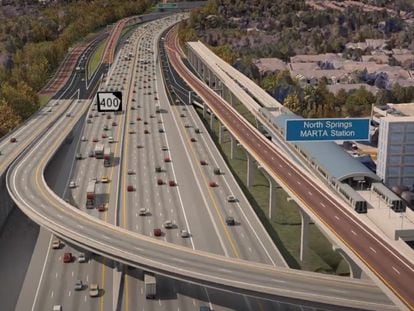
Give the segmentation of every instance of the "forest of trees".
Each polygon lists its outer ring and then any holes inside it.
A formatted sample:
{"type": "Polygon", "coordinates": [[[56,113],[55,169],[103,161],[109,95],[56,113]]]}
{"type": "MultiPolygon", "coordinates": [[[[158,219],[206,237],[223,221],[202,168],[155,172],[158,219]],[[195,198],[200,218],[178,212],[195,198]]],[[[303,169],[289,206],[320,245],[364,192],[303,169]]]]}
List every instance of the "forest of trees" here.
{"type": "Polygon", "coordinates": [[[71,46],[83,39],[86,35],[99,29],[124,17],[142,13],[152,5],[152,0],[102,0],[84,1],[69,1],[40,8],[33,14],[4,19],[0,24],[0,52],[5,58],[4,63],[0,65],[0,137],[6,133],[29,116],[39,108],[39,101],[37,93],[50,78],[65,56],[71,46]]]}
{"type": "MultiPolygon", "coordinates": [[[[414,26],[407,23],[398,15],[390,15],[386,10],[366,12],[356,8],[350,8],[343,12],[335,10],[326,10],[320,11],[312,10],[306,5],[304,0],[295,1],[283,0],[278,1],[266,0],[210,0],[208,5],[192,13],[190,19],[180,25],[179,34],[181,41],[200,40],[210,46],[214,52],[255,81],[276,98],[294,111],[306,117],[327,116],[359,116],[370,112],[371,104],[380,105],[389,102],[409,102],[414,100],[414,87],[404,88],[397,85],[391,90],[382,90],[375,96],[364,88],[348,92],[342,90],[336,95],[329,92],[324,81],[314,87],[300,88],[287,72],[261,76],[251,62],[255,58],[276,57],[286,61],[295,54],[343,53],[347,42],[358,42],[370,38],[388,38],[388,48],[406,48],[414,51],[414,26]]],[[[413,2],[408,0],[386,1],[365,0],[366,3],[387,7],[396,11],[403,10],[413,12],[413,2]]],[[[355,56],[349,50],[351,58],[355,56]]]]}

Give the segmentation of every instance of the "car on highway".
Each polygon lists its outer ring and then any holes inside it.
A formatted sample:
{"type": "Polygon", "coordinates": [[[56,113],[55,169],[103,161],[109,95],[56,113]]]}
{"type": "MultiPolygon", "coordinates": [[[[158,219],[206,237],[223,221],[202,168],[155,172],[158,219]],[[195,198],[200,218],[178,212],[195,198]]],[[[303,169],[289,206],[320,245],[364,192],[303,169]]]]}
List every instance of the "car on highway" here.
{"type": "Polygon", "coordinates": [[[200,306],[199,311],[211,311],[210,307],[208,306],[200,306]]]}
{"type": "Polygon", "coordinates": [[[135,110],[135,107],[133,106],[131,106],[131,110],[135,110]]]}
{"type": "Polygon", "coordinates": [[[92,122],[91,118],[90,120],[89,118],[87,121],[88,124],[91,124],[92,122]]]}
{"type": "Polygon", "coordinates": [[[79,263],[83,263],[87,262],[87,259],[85,254],[83,253],[79,253],[78,257],[78,261],[79,263]]]}
{"type": "Polygon", "coordinates": [[[104,131],[108,131],[109,129],[108,125],[104,125],[103,128],[104,131]]]}
{"type": "Polygon", "coordinates": [[[168,147],[164,145],[165,146],[162,146],[161,150],[164,151],[168,151],[168,147]]]}
{"type": "Polygon", "coordinates": [[[143,125],[148,125],[148,122],[146,121],[142,122],[145,124],[143,125]]]}
{"type": "Polygon", "coordinates": [[[192,126],[189,124],[185,124],[185,128],[190,128],[192,126]]]}
{"type": "Polygon", "coordinates": [[[177,185],[176,181],[172,180],[169,181],[169,186],[173,187],[176,186],[177,186],[177,185]]]}
{"type": "Polygon", "coordinates": [[[81,153],[77,153],[75,158],[77,159],[75,160],[81,160],[82,158],[82,154],[81,153]]]}
{"type": "Polygon", "coordinates": [[[95,137],[94,139],[93,137],[93,142],[95,142],[95,143],[99,141],[99,139],[95,137]]]}
{"type": "Polygon", "coordinates": [[[186,238],[190,237],[190,235],[188,231],[189,230],[183,229],[180,231],[180,235],[182,238],[186,238]]]}
{"type": "Polygon", "coordinates": [[[52,311],[62,311],[63,309],[62,310],[62,305],[54,305],[52,309],[52,311]]]}
{"type": "Polygon", "coordinates": [[[59,239],[55,239],[54,241],[53,239],[52,245],[52,249],[60,249],[62,245],[61,241],[59,239]]]}
{"type": "Polygon", "coordinates": [[[189,140],[191,140],[191,142],[196,142],[197,140],[193,137],[189,140]]]}
{"type": "Polygon", "coordinates": [[[234,226],[236,223],[234,217],[230,216],[227,216],[225,220],[226,224],[229,226],[234,226]]]}
{"type": "Polygon", "coordinates": [[[65,252],[63,257],[63,261],[64,263],[68,263],[72,262],[73,258],[73,256],[71,252],[65,252]]]}
{"type": "Polygon", "coordinates": [[[94,157],[94,151],[92,150],[91,149],[88,153],[88,157],[94,157]]]}
{"type": "Polygon", "coordinates": [[[67,112],[66,117],[71,117],[71,115],[72,114],[68,113],[67,112]]]}
{"type": "Polygon", "coordinates": [[[208,165],[207,161],[204,160],[200,160],[200,165],[204,165],[202,166],[208,165]]]}
{"type": "Polygon", "coordinates": [[[108,143],[114,143],[114,140],[112,136],[109,136],[108,139],[108,143]]]}
{"type": "Polygon", "coordinates": [[[210,181],[209,184],[210,187],[218,187],[218,186],[217,182],[213,181],[210,181]]]}
{"type": "Polygon", "coordinates": [[[145,216],[149,213],[149,209],[147,208],[140,208],[139,211],[139,216],[145,216]]]}
{"type": "Polygon", "coordinates": [[[131,125],[133,125],[135,123],[132,119],[129,123],[131,125]]]}
{"type": "Polygon", "coordinates": [[[115,122],[112,122],[112,126],[117,126],[118,125],[117,122],[113,121],[115,122]]]}
{"type": "Polygon", "coordinates": [[[108,114],[106,117],[106,119],[110,120],[111,119],[112,119],[111,115],[108,114]]]}
{"type": "Polygon", "coordinates": [[[82,281],[80,280],[76,280],[74,288],[75,291],[80,291],[82,290],[84,286],[82,281]]]}
{"type": "Polygon", "coordinates": [[[69,188],[76,188],[76,184],[75,181],[71,181],[69,184],[69,188]]]}
{"type": "Polygon", "coordinates": [[[214,174],[217,175],[221,175],[221,171],[220,168],[216,168],[218,167],[214,168],[214,174]]]}
{"type": "Polygon", "coordinates": [[[135,132],[135,130],[133,129],[129,129],[128,133],[130,134],[134,134],[135,132]]]}
{"type": "Polygon", "coordinates": [[[149,134],[150,133],[149,130],[145,129],[144,132],[144,134],[149,134]]]}
{"type": "Polygon", "coordinates": [[[99,288],[98,284],[94,283],[91,283],[89,286],[89,296],[92,297],[98,297],[99,295],[99,288]]]}
{"type": "Polygon", "coordinates": [[[109,181],[109,180],[108,176],[102,176],[101,181],[103,183],[108,183],[109,181]]]}
{"type": "Polygon", "coordinates": [[[103,203],[99,204],[97,208],[99,212],[105,212],[107,209],[107,205],[106,203],[103,203]]]}
{"type": "Polygon", "coordinates": [[[194,129],[195,133],[199,134],[200,133],[200,129],[198,128],[196,128],[194,129]]]}
{"type": "Polygon", "coordinates": [[[131,169],[130,168],[127,172],[128,175],[134,175],[135,173],[135,171],[131,169]]]}
{"type": "Polygon", "coordinates": [[[132,185],[128,185],[127,187],[127,191],[129,192],[133,192],[134,191],[134,187],[132,185]]]}
{"type": "Polygon", "coordinates": [[[136,119],[137,121],[141,121],[142,120],[141,117],[137,117],[136,119]]]}
{"type": "Polygon", "coordinates": [[[165,157],[164,160],[165,163],[167,163],[171,162],[171,158],[169,157],[165,157]]]}
{"type": "Polygon", "coordinates": [[[157,181],[157,185],[163,185],[164,183],[164,181],[160,178],[158,178],[157,181]]]}
{"type": "Polygon", "coordinates": [[[154,228],[153,231],[154,236],[158,237],[161,236],[162,236],[162,230],[159,228],[154,228]]]}
{"type": "Polygon", "coordinates": [[[163,227],[166,229],[170,229],[174,228],[174,224],[172,220],[167,220],[163,223],[163,227]]]}
{"type": "Polygon", "coordinates": [[[186,116],[184,115],[186,114],[182,113],[181,112],[180,117],[184,118],[186,116]]]}
{"type": "Polygon", "coordinates": [[[233,195],[228,195],[227,197],[227,201],[230,202],[236,202],[237,200],[235,196],[233,195]]]}
{"type": "Polygon", "coordinates": [[[10,142],[13,143],[17,142],[17,139],[15,137],[11,137],[13,138],[10,138],[10,142]]]}
{"type": "Polygon", "coordinates": [[[159,128],[158,132],[159,130],[159,133],[164,133],[165,132],[163,128],[159,128]]]}
{"type": "Polygon", "coordinates": [[[104,132],[101,136],[103,139],[106,138],[107,138],[107,136],[104,132]]]}
{"type": "Polygon", "coordinates": [[[138,144],[137,147],[138,149],[142,149],[144,146],[142,144],[138,144]]]}
{"type": "Polygon", "coordinates": [[[162,170],[161,166],[156,166],[155,168],[155,172],[159,173],[163,171],[162,170]]]}

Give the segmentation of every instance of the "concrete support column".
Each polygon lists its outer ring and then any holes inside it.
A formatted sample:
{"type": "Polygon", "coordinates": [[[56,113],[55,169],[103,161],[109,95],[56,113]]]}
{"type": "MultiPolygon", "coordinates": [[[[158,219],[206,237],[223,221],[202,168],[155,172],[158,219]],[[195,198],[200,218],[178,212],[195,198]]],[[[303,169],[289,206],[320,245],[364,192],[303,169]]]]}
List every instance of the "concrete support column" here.
{"type": "Polygon", "coordinates": [[[349,257],[347,253],[341,248],[335,245],[332,246],[332,247],[334,251],[338,252],[343,258],[347,263],[349,267],[350,273],[350,277],[353,278],[360,279],[362,276],[363,271],[362,270],[353,260],[351,257],[349,257]]]}
{"type": "Polygon", "coordinates": [[[222,143],[223,137],[224,125],[221,124],[219,120],[219,128],[218,139],[220,144],[222,143]]]}
{"type": "Polygon", "coordinates": [[[233,95],[230,91],[229,94],[229,102],[232,107],[234,103],[233,102],[233,95]]]}
{"type": "Polygon", "coordinates": [[[233,159],[234,157],[235,140],[235,139],[230,133],[229,131],[230,139],[230,158],[233,159]]]}
{"type": "Polygon", "coordinates": [[[210,109],[210,126],[211,132],[214,132],[213,123],[214,119],[214,115],[212,111],[210,109]]]}
{"type": "Polygon", "coordinates": [[[254,160],[252,156],[246,151],[247,163],[247,187],[250,189],[253,185],[254,179],[253,181],[254,160]]]}
{"type": "Polygon", "coordinates": [[[301,217],[301,232],[300,253],[300,260],[303,261],[307,258],[307,256],[309,249],[309,228],[310,218],[309,216],[303,209],[299,208],[300,213],[301,217]]]}
{"type": "Polygon", "coordinates": [[[212,83],[211,81],[212,77],[212,73],[210,69],[208,72],[208,86],[211,87],[212,83]]]}
{"type": "Polygon", "coordinates": [[[259,168],[268,181],[269,183],[269,202],[268,207],[269,205],[268,212],[268,217],[270,220],[276,211],[276,189],[281,188],[271,176],[260,166],[259,167],[259,168]]]}
{"type": "Polygon", "coordinates": [[[203,103],[203,115],[204,119],[206,117],[206,113],[207,107],[206,109],[206,105],[203,101],[202,105],[203,103]]]}

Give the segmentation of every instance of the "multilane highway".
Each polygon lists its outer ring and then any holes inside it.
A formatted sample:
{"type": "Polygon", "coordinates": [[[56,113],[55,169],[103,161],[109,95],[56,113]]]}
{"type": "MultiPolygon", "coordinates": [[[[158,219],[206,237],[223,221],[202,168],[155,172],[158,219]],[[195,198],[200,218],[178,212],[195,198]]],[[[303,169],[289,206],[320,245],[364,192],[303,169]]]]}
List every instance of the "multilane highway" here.
{"type": "Polygon", "coordinates": [[[168,53],[173,66],[189,85],[197,92],[232,133],[259,161],[259,163],[269,171],[275,179],[282,181],[284,185],[300,197],[303,202],[312,211],[362,260],[402,303],[406,308],[414,309],[414,289],[410,284],[414,276],[414,269],[413,264],[384,241],[372,231],[361,223],[352,215],[338,204],[335,199],[325,194],[320,190],[318,185],[306,179],[294,166],[289,160],[280,155],[270,143],[232,108],[185,67],[179,56],[180,50],[172,31],[168,37],[168,53]]]}
{"type": "Polygon", "coordinates": [[[62,117],[56,125],[15,161],[8,172],[7,181],[10,193],[21,209],[37,222],[68,240],[91,250],[132,266],[140,267],[177,278],[252,295],[270,298],[278,297],[286,301],[316,301],[314,305],[320,306],[319,300],[329,304],[358,307],[370,305],[372,309],[384,308],[387,303],[372,284],[364,285],[358,282],[365,293],[371,291],[375,299],[367,303],[359,294],[361,289],[355,290],[353,281],[344,279],[339,283],[343,290],[339,298],[338,290],[333,287],[339,284],[330,277],[307,272],[287,270],[267,265],[229,258],[191,249],[137,234],[109,224],[90,216],[66,203],[55,195],[44,182],[43,173],[47,163],[85,110],[79,108],[71,118],[62,117]]]}

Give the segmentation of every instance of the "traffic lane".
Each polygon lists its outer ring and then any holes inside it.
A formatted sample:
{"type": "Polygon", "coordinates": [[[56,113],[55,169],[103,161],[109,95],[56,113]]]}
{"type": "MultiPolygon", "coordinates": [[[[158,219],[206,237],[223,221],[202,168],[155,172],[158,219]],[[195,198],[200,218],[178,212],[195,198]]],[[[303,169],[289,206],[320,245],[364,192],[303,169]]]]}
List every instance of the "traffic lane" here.
{"type": "Polygon", "coordinates": [[[234,195],[238,202],[227,203],[226,206],[230,211],[234,211],[236,215],[236,219],[242,219],[248,229],[251,230],[256,239],[254,245],[258,247],[258,251],[266,253],[266,257],[270,257],[271,263],[281,266],[286,266],[286,262],[263,226],[238,184],[224,159],[221,155],[207,131],[194,108],[193,106],[188,107],[189,115],[193,122],[194,127],[200,128],[202,132],[199,134],[198,139],[202,141],[210,156],[214,161],[215,166],[220,167],[224,173],[223,177],[224,185],[228,192],[228,194],[234,195]]]}
{"type": "MultiPolygon", "coordinates": [[[[267,286],[273,287],[275,280],[281,283],[280,276],[277,274],[270,278],[271,284],[267,283],[269,279],[268,277],[272,274],[273,269],[265,270],[266,277],[264,279],[262,272],[256,264],[252,269],[257,270],[247,276],[244,273],[243,266],[241,271],[234,271],[238,266],[235,262],[227,263],[223,260],[218,262],[220,266],[206,266],[203,261],[201,264],[203,270],[199,270],[200,264],[198,261],[198,254],[193,254],[193,260],[189,262],[183,259],[189,257],[183,249],[177,256],[176,260],[181,261],[185,264],[186,269],[204,271],[206,275],[217,275],[218,272],[223,277],[229,272],[228,268],[232,270],[231,274],[234,275],[235,272],[237,276],[244,278],[247,277],[244,282],[251,284],[251,276],[258,276],[260,279],[260,283],[267,286]],[[224,267],[229,264],[229,268],[224,267]]],[[[127,250],[131,254],[136,254],[137,250],[135,243],[138,242],[135,238],[126,238],[130,235],[123,233],[124,239],[112,238],[110,237],[111,233],[108,232],[104,233],[99,231],[101,230],[108,231],[101,225],[96,226],[94,222],[89,222],[89,225],[85,227],[83,235],[86,239],[92,237],[95,239],[102,236],[106,239],[113,245],[117,245],[121,249],[127,250]]],[[[139,249],[142,256],[150,255],[153,259],[153,263],[170,257],[168,247],[164,247],[156,248],[156,251],[151,250],[151,245],[142,240],[139,249]]],[[[73,227],[74,225],[71,213],[64,210],[58,210],[58,212],[53,212],[49,217],[64,224],[69,227],[73,227]],[[68,213],[64,218],[59,212],[68,213]]],[[[302,272],[297,280],[291,284],[294,286],[301,286],[305,283],[302,279],[304,273],[302,272]]],[[[312,288],[316,288],[314,284],[317,281],[312,273],[312,288]]],[[[86,219],[76,217],[74,222],[82,222],[86,219]]],[[[351,290],[349,299],[356,299],[355,295],[351,290]]],[[[323,296],[326,292],[325,287],[321,289],[320,295],[323,296]]],[[[310,290],[305,288],[305,292],[310,290]]],[[[167,246],[170,244],[163,244],[163,245],[167,246]]],[[[53,204],[52,207],[58,206],[53,204]]]]}
{"type": "MultiPolygon", "coordinates": [[[[395,272],[395,265],[400,264],[400,260],[390,259],[390,256],[394,256],[374,239],[367,235],[363,234],[362,230],[347,218],[343,211],[337,210],[345,220],[345,221],[337,226],[335,230],[331,229],[347,244],[354,247],[359,247],[359,253],[354,250],[357,256],[366,262],[370,261],[369,265],[372,271],[382,280],[386,279],[386,284],[396,295],[405,300],[405,305],[414,306],[414,290],[409,287],[409,280],[414,278],[414,270],[410,267],[404,265],[400,267],[402,271],[395,272]],[[351,226],[360,232],[358,237],[343,228],[351,226]],[[381,249],[381,253],[376,253],[364,250],[369,249],[369,245],[376,245],[375,249],[381,249]]],[[[219,99],[206,90],[204,85],[193,83],[193,87],[206,98],[208,102],[215,107],[216,111],[222,111],[221,116],[239,136],[255,150],[261,150],[259,157],[263,159],[269,166],[273,168],[274,173],[279,174],[274,169],[276,163],[287,163],[275,151],[266,144],[263,144],[256,134],[248,136],[246,134],[251,132],[241,125],[240,119],[234,117],[232,111],[225,105],[221,104],[219,99]]],[[[317,190],[306,180],[300,179],[305,186],[297,187],[298,175],[296,172],[292,173],[290,169],[284,174],[280,174],[280,177],[292,187],[295,185],[297,190],[296,193],[305,200],[311,198],[311,203],[315,203],[312,192],[308,189],[317,190]],[[296,180],[289,178],[289,175],[296,174],[296,180]]],[[[327,223],[333,223],[334,214],[326,212],[329,208],[336,209],[336,206],[329,201],[324,197],[320,197],[317,205],[310,207],[314,211],[327,223]],[[324,204],[325,208],[321,208],[320,202],[324,204]]],[[[177,66],[180,66],[179,62],[175,53],[169,53],[172,60],[177,66]]],[[[191,76],[181,68],[180,71],[190,82],[191,76]]],[[[319,196],[315,190],[315,196],[319,196]]]]}

